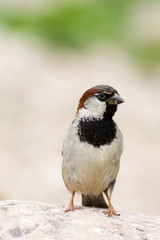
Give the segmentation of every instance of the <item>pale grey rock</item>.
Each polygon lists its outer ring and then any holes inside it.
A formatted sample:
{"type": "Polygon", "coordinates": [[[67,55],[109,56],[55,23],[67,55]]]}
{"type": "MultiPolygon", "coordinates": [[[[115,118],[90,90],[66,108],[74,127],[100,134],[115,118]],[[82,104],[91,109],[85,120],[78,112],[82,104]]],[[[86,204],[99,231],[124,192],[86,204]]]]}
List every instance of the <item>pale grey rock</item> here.
{"type": "Polygon", "coordinates": [[[20,201],[15,201],[9,200],[0,202],[0,239],[5,240],[15,239],[24,240],[68,240],[72,239],[77,240],[86,240],[90,239],[95,240],[99,239],[116,240],[124,239],[127,240],[156,240],[160,239],[160,217],[141,214],[137,214],[122,212],[120,216],[108,217],[102,213],[103,209],[91,208],[84,208],[70,212],[65,213],[63,206],[54,205],[40,202],[20,201]]]}

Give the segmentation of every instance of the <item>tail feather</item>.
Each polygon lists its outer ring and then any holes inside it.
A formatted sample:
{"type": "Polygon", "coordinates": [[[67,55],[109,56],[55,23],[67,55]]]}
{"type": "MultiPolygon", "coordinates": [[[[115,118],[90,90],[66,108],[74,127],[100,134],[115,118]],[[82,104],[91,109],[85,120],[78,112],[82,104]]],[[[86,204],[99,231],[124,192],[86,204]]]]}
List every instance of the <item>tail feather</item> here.
{"type": "Polygon", "coordinates": [[[104,199],[103,195],[101,194],[98,196],[87,196],[82,194],[82,206],[96,207],[101,208],[108,208],[108,206],[104,199]]]}

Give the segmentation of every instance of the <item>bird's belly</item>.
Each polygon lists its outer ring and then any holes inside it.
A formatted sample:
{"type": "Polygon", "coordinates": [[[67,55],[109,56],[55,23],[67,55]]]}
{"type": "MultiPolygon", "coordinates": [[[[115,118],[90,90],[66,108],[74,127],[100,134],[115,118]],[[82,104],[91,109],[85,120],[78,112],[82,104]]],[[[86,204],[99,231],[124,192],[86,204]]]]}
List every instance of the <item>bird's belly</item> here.
{"type": "Polygon", "coordinates": [[[72,139],[69,141],[64,142],[63,155],[62,171],[63,179],[69,191],[74,192],[72,191],[80,192],[85,195],[98,195],[108,187],[116,178],[118,173],[119,167],[120,156],[122,152],[122,139],[117,136],[110,145],[103,145],[99,147],[95,147],[85,142],[80,142],[78,136],[75,136],[74,140],[72,139]]]}

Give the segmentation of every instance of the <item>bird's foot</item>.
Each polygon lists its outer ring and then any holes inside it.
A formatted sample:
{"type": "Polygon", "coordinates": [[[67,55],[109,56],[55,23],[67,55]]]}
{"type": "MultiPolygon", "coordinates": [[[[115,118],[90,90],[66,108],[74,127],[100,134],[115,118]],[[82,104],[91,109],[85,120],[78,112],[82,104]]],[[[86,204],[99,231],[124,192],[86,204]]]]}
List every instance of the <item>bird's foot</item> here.
{"type": "Polygon", "coordinates": [[[108,207],[110,208],[106,211],[103,211],[104,214],[109,216],[110,218],[112,215],[119,216],[121,215],[119,214],[117,214],[114,209],[113,207],[108,207]]]}
{"type": "Polygon", "coordinates": [[[76,209],[80,210],[81,209],[83,208],[80,206],[76,206],[72,203],[70,203],[67,208],[66,210],[65,208],[65,212],[74,211],[76,209]]]}

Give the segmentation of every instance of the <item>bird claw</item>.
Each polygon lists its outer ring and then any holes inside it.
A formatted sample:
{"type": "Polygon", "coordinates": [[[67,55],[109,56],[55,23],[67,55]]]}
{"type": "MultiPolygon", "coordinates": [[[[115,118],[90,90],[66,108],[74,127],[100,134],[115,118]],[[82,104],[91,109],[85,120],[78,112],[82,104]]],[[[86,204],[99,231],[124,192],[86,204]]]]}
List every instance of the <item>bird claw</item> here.
{"type": "Polygon", "coordinates": [[[74,206],[74,204],[72,203],[70,203],[67,208],[68,209],[63,210],[66,212],[73,211],[76,209],[79,210],[83,208],[79,206],[74,206]]]}
{"type": "Polygon", "coordinates": [[[110,217],[114,216],[112,215],[119,216],[121,215],[119,214],[117,214],[114,209],[115,208],[109,208],[108,211],[103,211],[104,214],[109,216],[110,217]]]}

